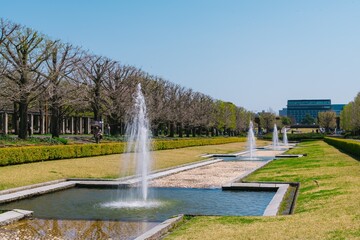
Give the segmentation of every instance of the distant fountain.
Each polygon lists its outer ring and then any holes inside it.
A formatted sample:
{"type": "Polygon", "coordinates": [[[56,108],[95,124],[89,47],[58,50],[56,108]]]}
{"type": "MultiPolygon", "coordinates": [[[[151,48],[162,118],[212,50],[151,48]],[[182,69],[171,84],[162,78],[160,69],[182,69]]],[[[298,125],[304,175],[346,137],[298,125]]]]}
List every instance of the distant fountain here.
{"type": "Polygon", "coordinates": [[[283,129],[283,144],[286,146],[288,146],[288,142],[287,133],[286,126],[284,126],[283,129]]]}
{"type": "Polygon", "coordinates": [[[279,148],[279,145],[278,132],[276,124],[274,124],[273,136],[272,138],[273,144],[273,148],[274,150],[279,148]]]}
{"type": "Polygon", "coordinates": [[[252,121],[250,121],[249,128],[247,136],[247,146],[249,153],[250,159],[252,159],[254,158],[254,154],[256,147],[256,143],[253,129],[253,125],[252,121]]]}
{"type": "Polygon", "coordinates": [[[134,110],[132,118],[130,122],[126,127],[127,145],[127,153],[134,152],[130,155],[134,161],[136,165],[136,174],[140,177],[141,181],[141,194],[140,194],[143,201],[146,201],[148,196],[148,177],[152,160],[150,152],[150,137],[149,122],[147,118],[145,99],[142,93],[140,84],[137,85],[137,90],[134,96],[135,103],[133,111],[134,110]]]}

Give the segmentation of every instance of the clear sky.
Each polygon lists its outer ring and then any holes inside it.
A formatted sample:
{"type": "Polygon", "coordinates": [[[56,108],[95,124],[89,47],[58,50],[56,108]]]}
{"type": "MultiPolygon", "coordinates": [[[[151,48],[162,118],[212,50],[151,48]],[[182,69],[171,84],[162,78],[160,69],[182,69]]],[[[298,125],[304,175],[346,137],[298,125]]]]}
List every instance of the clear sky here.
{"type": "Polygon", "coordinates": [[[99,55],[103,55],[115,60],[138,67],[151,74],[160,76],[170,81],[225,101],[230,101],[237,105],[253,111],[269,110],[277,111],[286,106],[288,99],[309,99],[330,98],[333,103],[349,103],[360,90],[360,0],[305,0],[299,1],[279,0],[63,0],[59,1],[45,0],[0,0],[0,16],[40,31],[52,38],[72,43],[99,55]]]}

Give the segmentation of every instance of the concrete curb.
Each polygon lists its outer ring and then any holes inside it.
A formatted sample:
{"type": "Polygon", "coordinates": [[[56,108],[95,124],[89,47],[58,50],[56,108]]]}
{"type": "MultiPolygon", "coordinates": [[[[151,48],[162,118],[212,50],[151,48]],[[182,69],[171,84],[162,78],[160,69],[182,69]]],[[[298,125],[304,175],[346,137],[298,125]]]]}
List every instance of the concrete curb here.
{"type": "Polygon", "coordinates": [[[41,195],[47,193],[53,192],[74,187],[75,186],[77,182],[73,181],[64,181],[66,182],[61,182],[50,185],[40,186],[38,187],[26,188],[22,190],[15,192],[11,192],[7,194],[4,194],[0,195],[0,203],[5,203],[30,197],[41,195]]]}
{"type": "Polygon", "coordinates": [[[33,212],[31,211],[24,210],[18,209],[14,209],[1,214],[0,215],[0,226],[3,226],[19,220],[28,216],[31,216],[33,212]]]}
{"type": "Polygon", "coordinates": [[[181,215],[168,219],[141,235],[134,239],[137,240],[154,240],[159,239],[165,235],[167,233],[179,223],[184,220],[183,219],[184,215],[181,214],[181,215]]]}
{"type": "Polygon", "coordinates": [[[67,179],[60,179],[58,180],[51,181],[35,184],[29,185],[21,187],[14,188],[0,191],[0,195],[2,195],[17,192],[30,189],[46,186],[55,184],[67,181],[67,179]]]}
{"type": "Polygon", "coordinates": [[[289,184],[277,184],[275,185],[280,185],[275,195],[265,210],[263,216],[276,216],[278,211],[279,211],[280,205],[289,187],[289,184]]]}

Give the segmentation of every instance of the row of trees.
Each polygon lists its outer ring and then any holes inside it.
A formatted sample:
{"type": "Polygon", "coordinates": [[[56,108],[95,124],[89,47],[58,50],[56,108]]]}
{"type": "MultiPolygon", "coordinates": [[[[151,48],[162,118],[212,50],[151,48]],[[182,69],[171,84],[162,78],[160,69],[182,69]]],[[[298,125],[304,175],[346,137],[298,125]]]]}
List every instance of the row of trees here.
{"type": "MultiPolygon", "coordinates": [[[[327,133],[331,130],[335,129],[337,125],[336,118],[337,117],[335,112],[333,111],[326,111],[324,112],[319,112],[317,118],[313,118],[310,114],[306,115],[302,122],[303,124],[311,126],[316,122],[319,126],[319,127],[324,128],[327,133]]],[[[290,117],[286,117],[276,118],[276,114],[269,111],[270,112],[265,112],[259,113],[259,123],[262,128],[267,132],[272,132],[275,124],[277,125],[278,129],[282,128],[282,127],[291,125],[292,121],[290,117]]]]}
{"type": "Polygon", "coordinates": [[[355,135],[359,135],[360,133],[360,91],[351,103],[350,101],[347,105],[346,104],[340,116],[341,122],[341,128],[345,130],[351,132],[355,135]]]}
{"type": "Polygon", "coordinates": [[[246,130],[249,120],[254,117],[252,113],[231,103],[213,99],[209,96],[178,85],[156,76],[151,75],[133,66],[125,65],[106,57],[92,54],[68,43],[63,43],[58,40],[53,40],[35,30],[0,19],[0,109],[13,111],[13,119],[19,119],[19,126],[15,125],[15,129],[21,139],[27,138],[28,118],[29,109],[45,114],[49,111],[51,118],[51,132],[53,137],[58,137],[60,133],[60,122],[66,116],[72,116],[91,115],[95,121],[105,121],[110,124],[112,134],[123,134],[124,124],[131,113],[133,102],[133,95],[137,84],[141,83],[146,100],[152,128],[155,135],[165,131],[167,135],[172,136],[176,133],[181,137],[185,134],[189,136],[201,133],[234,135],[246,130]]]}

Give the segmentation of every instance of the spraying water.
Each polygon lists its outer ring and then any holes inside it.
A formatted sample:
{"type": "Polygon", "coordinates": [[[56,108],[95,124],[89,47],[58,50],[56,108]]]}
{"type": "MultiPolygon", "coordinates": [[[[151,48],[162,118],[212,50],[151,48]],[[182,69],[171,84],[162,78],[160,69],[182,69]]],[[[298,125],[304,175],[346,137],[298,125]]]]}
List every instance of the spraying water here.
{"type": "Polygon", "coordinates": [[[283,130],[283,142],[285,146],[288,146],[288,141],[286,127],[284,127],[283,130]]]}
{"type": "Polygon", "coordinates": [[[130,122],[127,126],[126,130],[128,139],[127,140],[127,151],[128,153],[133,151],[132,157],[136,165],[136,173],[141,179],[141,196],[142,200],[146,201],[148,196],[148,177],[152,160],[150,152],[150,137],[149,122],[147,118],[145,99],[142,93],[140,82],[137,86],[137,90],[134,96],[135,103],[134,108],[134,113],[130,122]]]}
{"type": "Polygon", "coordinates": [[[274,124],[273,137],[272,139],[273,143],[273,148],[274,150],[279,148],[279,145],[278,132],[276,124],[274,124]]]}
{"type": "Polygon", "coordinates": [[[250,121],[249,128],[247,136],[247,147],[250,155],[250,159],[252,159],[254,157],[254,153],[256,148],[256,143],[253,129],[253,125],[252,121],[250,121]]]}

